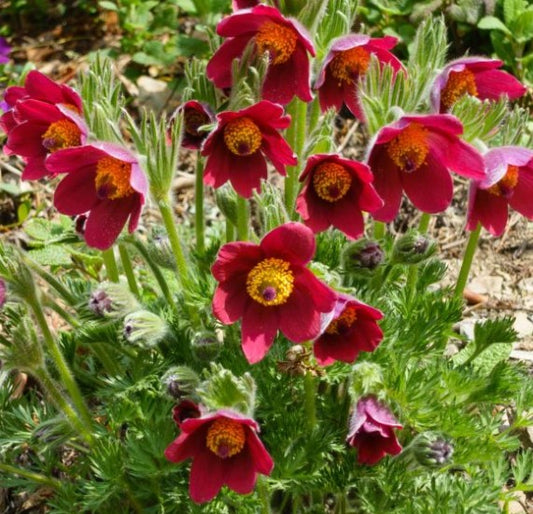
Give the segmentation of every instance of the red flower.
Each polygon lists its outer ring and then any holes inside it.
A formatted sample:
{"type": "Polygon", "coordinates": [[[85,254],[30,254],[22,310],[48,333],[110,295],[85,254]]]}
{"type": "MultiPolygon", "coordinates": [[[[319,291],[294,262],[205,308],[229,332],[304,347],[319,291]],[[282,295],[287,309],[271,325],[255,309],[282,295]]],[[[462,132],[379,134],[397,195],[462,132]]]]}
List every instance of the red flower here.
{"type": "Polygon", "coordinates": [[[356,34],[350,34],[334,40],[319,72],[315,87],[318,91],[320,104],[322,112],[333,106],[338,112],[344,103],[354,116],[361,120],[365,119],[358,101],[358,80],[366,73],[372,53],[376,56],[381,63],[388,63],[397,71],[402,68],[402,64],[394,55],[389,52],[397,43],[397,39],[390,36],[382,38],[372,38],[368,35],[356,34]]]}
{"type": "Polygon", "coordinates": [[[356,359],[360,351],[372,352],[379,344],[383,338],[383,332],[376,322],[383,317],[382,312],[347,295],[340,294],[332,317],[325,316],[326,325],[314,343],[314,353],[317,361],[321,366],[326,366],[338,361],[353,363],[356,359]]]}
{"type": "Polygon", "coordinates": [[[304,223],[316,233],[326,230],[331,224],[351,238],[357,238],[361,236],[364,230],[364,220],[361,210],[372,212],[382,207],[383,203],[372,186],[373,176],[371,171],[365,164],[343,158],[335,154],[317,154],[309,158],[305,169],[300,177],[300,181],[304,181],[304,185],[297,199],[296,210],[302,217],[304,223]]]}
{"type": "Polygon", "coordinates": [[[253,41],[256,53],[261,55],[268,51],[270,60],[262,88],[262,98],[285,105],[290,102],[295,95],[307,102],[312,100],[309,84],[309,75],[310,67],[307,51],[314,57],[315,51],[307,31],[295,20],[286,18],[273,6],[259,5],[249,9],[240,10],[221,21],[217,27],[217,32],[220,36],[228,38],[215,53],[207,65],[207,75],[217,87],[224,89],[232,87],[232,61],[241,56],[249,43],[253,41]]]}
{"type": "Polygon", "coordinates": [[[173,419],[177,426],[181,427],[184,422],[188,419],[193,418],[198,418],[201,416],[202,412],[199,406],[191,400],[187,399],[183,400],[177,405],[173,407],[173,419]]]}
{"type": "Polygon", "coordinates": [[[395,455],[401,452],[402,448],[397,439],[395,434],[394,429],[403,429],[402,425],[397,422],[393,415],[386,406],[379,402],[372,396],[367,396],[360,399],[357,404],[356,409],[351,418],[349,432],[346,440],[349,445],[358,449],[358,463],[363,464],[374,465],[383,458],[386,454],[395,455]]]}
{"type": "Polygon", "coordinates": [[[381,129],[370,150],[368,162],[375,176],[374,187],[384,201],[384,206],[371,214],[378,221],[391,222],[399,210],[403,189],[415,206],[423,212],[434,213],[443,211],[450,205],[453,194],[453,183],[450,170],[468,178],[483,179],[485,175],[482,156],[473,148],[458,137],[463,131],[462,125],[456,117],[445,114],[421,115],[404,116],[394,123],[381,129]]]}
{"type": "Polygon", "coordinates": [[[114,242],[129,218],[128,232],[133,232],[137,226],[147,190],[147,181],[135,157],[123,147],[110,143],[95,143],[87,146],[63,150],[53,154],[48,158],[46,163],[49,170],[55,173],[69,173],[58,185],[54,197],[54,204],[61,213],[72,216],[88,212],[85,228],[84,237],[88,245],[103,250],[109,248],[114,242]]]}
{"type": "Polygon", "coordinates": [[[165,457],[172,462],[179,463],[189,458],[193,459],[190,476],[189,490],[192,500],[197,503],[207,502],[215,497],[224,484],[239,494],[248,494],[253,490],[258,474],[270,475],[274,465],[271,457],[258,437],[259,427],[254,420],[228,410],[220,410],[215,413],[198,418],[189,418],[181,423],[182,434],[165,449],[165,457]]]}
{"type": "Polygon", "coordinates": [[[503,63],[499,60],[480,57],[466,57],[450,62],[435,79],[431,92],[431,103],[435,112],[447,112],[457,100],[466,94],[482,99],[496,100],[506,94],[510,100],[521,97],[528,89],[514,77],[505,71],[497,70],[503,63]]]}
{"type": "Polygon", "coordinates": [[[256,6],[260,3],[259,0],[232,0],[232,9],[235,11],[242,9],[250,8],[256,6]]]}
{"type": "Polygon", "coordinates": [[[81,116],[82,110],[81,99],[77,93],[67,86],[57,84],[38,71],[32,71],[27,75],[24,87],[13,86],[6,90],[5,100],[9,109],[0,119],[0,127],[9,135],[3,150],[9,154],[13,153],[23,157],[27,163],[21,178],[32,180],[41,178],[49,173],[44,164],[45,157],[60,149],[82,145],[86,141],[88,130],[81,116]]]}
{"type": "Polygon", "coordinates": [[[207,104],[192,100],[178,107],[178,112],[183,110],[183,129],[182,146],[189,149],[198,150],[208,135],[208,131],[198,131],[200,127],[214,123],[215,117],[211,109],[207,104]]]}
{"type": "Polygon", "coordinates": [[[291,222],[280,226],[268,233],[258,245],[245,242],[228,243],[221,248],[212,269],[213,277],[220,282],[215,292],[213,303],[213,313],[223,324],[231,324],[242,318],[242,348],[247,359],[251,364],[260,361],[268,351],[279,329],[290,341],[301,342],[315,338],[319,334],[321,313],[329,312],[335,307],[336,293],[316,278],[305,266],[313,257],[315,250],[315,241],[312,231],[300,223],[291,222]]]}
{"type": "Polygon", "coordinates": [[[484,158],[487,175],[482,182],[472,182],[470,189],[467,219],[467,230],[474,230],[479,223],[494,236],[500,236],[504,231],[508,216],[508,205],[529,219],[533,220],[533,150],[517,147],[509,146],[492,149],[485,154],[484,158]]]}
{"type": "Polygon", "coordinates": [[[262,101],[254,105],[236,112],[225,111],[217,115],[218,125],[205,141],[202,151],[202,155],[208,156],[204,173],[204,183],[217,188],[229,180],[240,195],[247,198],[251,196],[253,189],[260,189],[261,178],[267,179],[266,155],[280,174],[286,175],[285,165],[295,165],[297,160],[290,147],[278,131],[287,128],[290,123],[290,116],[283,116],[283,107],[268,101],[262,101]]]}

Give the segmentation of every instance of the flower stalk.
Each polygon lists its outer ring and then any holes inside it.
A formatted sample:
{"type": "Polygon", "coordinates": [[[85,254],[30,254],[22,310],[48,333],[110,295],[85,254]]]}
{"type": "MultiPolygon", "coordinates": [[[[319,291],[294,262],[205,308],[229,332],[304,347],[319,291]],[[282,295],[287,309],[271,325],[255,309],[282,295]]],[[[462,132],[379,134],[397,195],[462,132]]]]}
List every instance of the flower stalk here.
{"type": "Polygon", "coordinates": [[[204,199],[203,170],[203,161],[200,152],[197,152],[197,156],[195,180],[195,219],[196,241],[196,247],[198,255],[203,255],[205,252],[205,240],[204,199]]]}
{"type": "Polygon", "coordinates": [[[482,227],[480,223],[478,223],[475,229],[470,234],[464,255],[461,267],[454,292],[454,297],[458,299],[462,297],[467,282],[473,259],[482,227]]]}
{"type": "Polygon", "coordinates": [[[133,269],[132,263],[127,249],[124,244],[119,244],[118,247],[123,269],[126,276],[129,287],[131,292],[138,298],[140,298],[140,293],[135,276],[133,269]]]}
{"type": "Polygon", "coordinates": [[[237,239],[241,241],[247,241],[249,234],[249,208],[247,200],[239,195],[237,197],[237,239]]]}
{"type": "Polygon", "coordinates": [[[114,252],[112,247],[106,250],[102,251],[102,256],[106,270],[107,277],[110,282],[119,282],[119,276],[118,267],[115,259],[114,252]]]}
{"type": "Polygon", "coordinates": [[[307,424],[309,430],[313,430],[316,424],[316,405],[315,401],[316,395],[316,383],[315,378],[311,372],[307,372],[304,378],[304,401],[306,416],[307,424]]]}

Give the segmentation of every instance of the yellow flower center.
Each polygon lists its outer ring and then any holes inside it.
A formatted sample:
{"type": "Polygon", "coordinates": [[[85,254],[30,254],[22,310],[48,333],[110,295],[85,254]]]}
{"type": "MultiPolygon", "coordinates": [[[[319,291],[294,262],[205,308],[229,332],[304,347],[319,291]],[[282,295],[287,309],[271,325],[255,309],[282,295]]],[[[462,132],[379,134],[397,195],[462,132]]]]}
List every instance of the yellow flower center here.
{"type": "Polygon", "coordinates": [[[329,65],[330,72],[339,81],[339,85],[343,82],[350,82],[365,74],[368,68],[370,60],[370,53],[361,47],[353,47],[355,48],[340,52],[335,56],[329,65]]]}
{"type": "Polygon", "coordinates": [[[345,167],[339,164],[330,162],[326,162],[318,165],[314,172],[312,181],[314,189],[318,196],[322,199],[329,202],[335,202],[344,197],[350,188],[352,181],[352,177],[345,167]]]}
{"type": "Polygon", "coordinates": [[[185,131],[189,134],[193,136],[199,136],[199,127],[208,123],[209,119],[204,114],[200,112],[195,109],[186,109],[184,115],[184,121],[185,131]]]}
{"type": "Polygon", "coordinates": [[[295,30],[290,27],[270,21],[267,21],[261,25],[255,38],[255,42],[259,53],[262,54],[268,51],[270,55],[271,64],[281,64],[287,61],[294,52],[298,38],[295,30]]]}
{"type": "Polygon", "coordinates": [[[332,335],[337,335],[346,333],[351,327],[357,319],[357,315],[356,308],[352,306],[347,306],[342,312],[339,317],[334,320],[330,323],[326,329],[326,333],[332,335]]]}
{"type": "Polygon", "coordinates": [[[71,121],[66,119],[63,119],[56,122],[51,123],[47,130],[42,136],[42,143],[44,147],[52,153],[58,150],[81,145],[81,132],[77,125],[71,121]]]}
{"type": "Polygon", "coordinates": [[[227,124],[224,129],[224,142],[229,150],[236,155],[245,156],[253,154],[260,148],[262,141],[262,135],[258,126],[249,117],[235,118],[227,124]]]}
{"type": "Polygon", "coordinates": [[[219,457],[225,459],[233,456],[241,452],[244,447],[246,439],[246,434],[243,425],[234,420],[226,418],[217,418],[210,426],[207,431],[206,444],[211,451],[219,457]]]}
{"type": "Polygon", "coordinates": [[[294,275],[290,269],[290,263],[278,258],[267,258],[256,265],[248,274],[246,284],[247,291],[251,298],[263,305],[268,306],[275,306],[285,303],[290,296],[293,290],[294,275]]]}
{"type": "Polygon", "coordinates": [[[467,69],[462,70],[464,71],[454,71],[450,72],[447,82],[441,93],[441,110],[449,110],[454,103],[466,94],[473,96],[478,96],[474,73],[467,69]]]}
{"type": "Polygon", "coordinates": [[[107,198],[113,200],[129,196],[135,192],[130,183],[131,169],[131,164],[112,157],[104,157],[98,161],[96,171],[95,185],[98,197],[102,199],[107,198]]]}
{"type": "Polygon", "coordinates": [[[498,196],[510,197],[512,193],[518,182],[519,174],[519,167],[511,165],[509,165],[506,172],[505,176],[496,183],[487,189],[488,193],[498,196]]]}
{"type": "Polygon", "coordinates": [[[427,140],[428,130],[418,123],[411,123],[394,138],[388,143],[387,150],[390,157],[399,168],[407,172],[412,172],[419,168],[424,163],[429,151],[429,145],[427,140]]]}

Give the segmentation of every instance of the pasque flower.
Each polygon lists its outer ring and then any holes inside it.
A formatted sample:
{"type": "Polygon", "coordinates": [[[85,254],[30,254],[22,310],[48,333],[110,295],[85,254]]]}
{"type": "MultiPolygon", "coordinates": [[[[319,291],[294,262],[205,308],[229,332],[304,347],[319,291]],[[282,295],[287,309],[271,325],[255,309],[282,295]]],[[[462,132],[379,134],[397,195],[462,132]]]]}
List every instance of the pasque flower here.
{"type": "Polygon", "coordinates": [[[431,101],[434,112],[447,112],[456,101],[466,94],[483,99],[496,100],[505,94],[510,99],[518,98],[526,92],[527,88],[514,77],[505,71],[497,70],[504,64],[501,60],[473,56],[458,59],[449,63],[436,78],[431,89],[431,101]]]}
{"type": "Polygon", "coordinates": [[[325,230],[332,225],[351,238],[357,238],[361,236],[364,230],[364,222],[362,211],[372,212],[382,207],[383,202],[377,194],[372,185],[373,177],[371,170],[363,163],[343,158],[335,154],[317,154],[310,157],[300,179],[305,183],[296,201],[296,210],[301,216],[305,224],[316,233],[325,230]]]}
{"type": "Polygon", "coordinates": [[[306,30],[296,20],[285,18],[274,6],[258,5],[252,8],[240,10],[221,21],[217,27],[217,32],[220,36],[228,38],[215,53],[207,65],[207,75],[218,88],[230,88],[232,84],[232,61],[242,56],[245,48],[252,42],[257,54],[269,53],[269,62],[261,93],[262,98],[285,105],[296,95],[306,103],[312,99],[309,82],[310,63],[307,53],[315,55],[314,47],[306,30]]]}
{"type": "Polygon", "coordinates": [[[265,156],[270,160],[279,173],[286,175],[285,165],[295,165],[297,161],[292,149],[278,131],[289,127],[291,117],[283,114],[283,107],[268,101],[262,101],[249,107],[235,112],[227,111],[217,115],[218,125],[205,140],[201,155],[208,156],[204,173],[204,183],[217,188],[229,180],[237,192],[244,197],[251,197],[253,189],[260,189],[261,178],[267,179],[267,168],[265,156]]]}
{"type": "Polygon", "coordinates": [[[464,129],[456,117],[446,114],[418,115],[404,116],[394,123],[381,129],[369,151],[368,163],[374,174],[374,187],[384,201],[384,206],[371,214],[375,219],[385,222],[391,222],[398,212],[403,190],[417,208],[424,212],[431,213],[441,212],[450,205],[453,194],[453,184],[450,170],[464,177],[480,180],[484,178],[485,174],[482,156],[473,148],[459,138],[464,129]]]}
{"type": "Polygon", "coordinates": [[[349,433],[347,437],[347,444],[358,449],[358,463],[363,464],[374,465],[382,459],[386,454],[395,455],[401,452],[402,448],[398,441],[394,430],[404,428],[397,421],[394,416],[387,407],[373,396],[369,395],[361,398],[358,402],[350,421],[349,433]]]}
{"type": "Polygon", "coordinates": [[[354,116],[361,120],[364,118],[358,99],[358,81],[366,72],[370,63],[371,55],[375,55],[382,64],[390,64],[396,72],[402,68],[401,62],[389,51],[396,45],[397,39],[390,36],[382,38],[372,38],[368,35],[358,34],[351,34],[335,39],[332,43],[328,53],[321,67],[314,87],[318,90],[319,100],[322,111],[326,111],[330,106],[339,111],[344,103],[354,116]]]}
{"type": "Polygon", "coordinates": [[[503,233],[507,222],[509,206],[529,219],[533,219],[533,150],[512,146],[490,149],[484,156],[485,166],[487,174],[484,180],[470,183],[469,202],[467,218],[467,230],[474,230],[479,223],[494,236],[498,236],[503,233]]]}
{"type": "Polygon", "coordinates": [[[214,413],[195,418],[188,418],[180,423],[181,433],[178,438],[169,445],[165,451],[166,458],[172,462],[179,463],[189,458],[193,460],[191,468],[189,490],[192,500],[197,503],[207,502],[215,497],[224,484],[239,494],[249,494],[255,486],[258,473],[269,475],[274,467],[273,460],[258,437],[259,427],[256,421],[231,410],[220,410],[214,413]]]}
{"type": "Polygon", "coordinates": [[[9,110],[0,117],[0,126],[9,136],[3,150],[7,153],[20,155],[27,162],[21,178],[30,180],[42,178],[50,172],[44,165],[45,157],[58,150],[82,145],[86,141],[88,130],[81,116],[82,110],[81,97],[68,86],[55,83],[40,72],[30,71],[26,78],[24,87],[14,86],[7,88],[5,95],[5,101],[9,110]]]}
{"type": "Polygon", "coordinates": [[[344,294],[339,294],[333,315],[327,315],[323,317],[326,322],[320,335],[314,342],[313,350],[317,361],[321,366],[326,366],[338,361],[353,363],[361,351],[372,352],[379,344],[383,338],[383,332],[376,322],[384,316],[379,310],[344,294]]]}
{"type": "Polygon", "coordinates": [[[109,248],[114,242],[129,218],[128,231],[133,232],[137,226],[147,191],[147,180],[136,159],[128,150],[116,144],[100,142],[81,147],[65,149],[50,155],[46,163],[49,170],[54,173],[67,173],[56,189],[54,197],[54,204],[60,213],[72,216],[88,212],[84,234],[87,245],[103,250],[109,248]]]}
{"type": "Polygon", "coordinates": [[[194,100],[190,100],[179,106],[178,111],[183,111],[183,127],[182,146],[189,149],[198,150],[208,135],[208,131],[198,129],[201,127],[215,122],[215,116],[212,110],[207,104],[194,100]]]}
{"type": "Polygon", "coordinates": [[[242,319],[242,348],[247,359],[251,364],[260,361],[268,351],[279,329],[290,341],[301,342],[316,338],[320,330],[321,313],[333,311],[337,294],[320,281],[305,267],[315,253],[315,241],[312,231],[300,223],[290,222],[276,228],[263,237],[259,245],[246,242],[228,243],[222,247],[212,268],[213,277],[219,282],[213,300],[213,313],[223,324],[231,324],[242,319]]]}

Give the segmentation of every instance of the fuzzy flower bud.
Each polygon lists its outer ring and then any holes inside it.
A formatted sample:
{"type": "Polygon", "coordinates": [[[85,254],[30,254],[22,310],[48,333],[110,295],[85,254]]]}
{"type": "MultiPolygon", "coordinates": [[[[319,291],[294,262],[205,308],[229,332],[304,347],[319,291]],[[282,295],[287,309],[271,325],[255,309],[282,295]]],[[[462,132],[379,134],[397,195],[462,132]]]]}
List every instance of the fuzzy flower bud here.
{"type": "Polygon", "coordinates": [[[91,295],[88,304],[89,309],[93,311],[98,316],[106,316],[116,318],[122,317],[134,310],[138,309],[138,303],[124,283],[102,282],[99,286],[91,295]]]}
{"type": "Polygon", "coordinates": [[[371,394],[379,395],[379,393],[383,387],[383,377],[381,367],[377,364],[365,361],[356,364],[352,367],[351,384],[351,393],[355,399],[371,394]]]}
{"type": "Polygon", "coordinates": [[[363,238],[350,244],[345,247],[342,257],[343,267],[348,273],[359,274],[371,274],[373,270],[377,268],[384,260],[384,252],[377,242],[363,238]]]}
{"type": "Polygon", "coordinates": [[[148,252],[152,260],[158,265],[167,269],[176,269],[176,262],[169,240],[168,236],[164,230],[160,228],[153,228],[150,241],[147,247],[148,252]]]}
{"type": "Polygon", "coordinates": [[[237,195],[233,189],[229,185],[225,185],[216,189],[215,193],[216,201],[217,205],[224,216],[226,218],[234,224],[238,223],[237,222],[237,195]]]}
{"type": "Polygon", "coordinates": [[[172,398],[179,399],[185,396],[190,396],[194,394],[200,382],[198,375],[190,368],[186,366],[176,366],[171,368],[162,376],[162,383],[164,384],[166,391],[172,398]]]}
{"type": "Polygon", "coordinates": [[[416,233],[407,233],[399,238],[394,244],[392,254],[392,261],[397,264],[405,264],[409,265],[413,264],[417,264],[426,260],[434,254],[436,250],[436,244],[424,235],[416,233]]]}
{"type": "Polygon", "coordinates": [[[411,443],[410,447],[416,460],[420,465],[433,468],[442,466],[450,462],[454,451],[453,445],[444,435],[433,432],[425,432],[416,436],[411,443]]]}
{"type": "Polygon", "coordinates": [[[125,338],[128,342],[137,344],[144,347],[149,348],[155,346],[166,334],[168,329],[167,325],[163,319],[157,315],[149,311],[143,310],[139,310],[127,315],[124,320],[124,324],[123,333],[125,338]]]}
{"type": "Polygon", "coordinates": [[[199,360],[208,361],[212,361],[218,356],[223,345],[213,332],[203,331],[205,332],[200,332],[195,335],[192,340],[192,350],[194,354],[199,360]]]}

